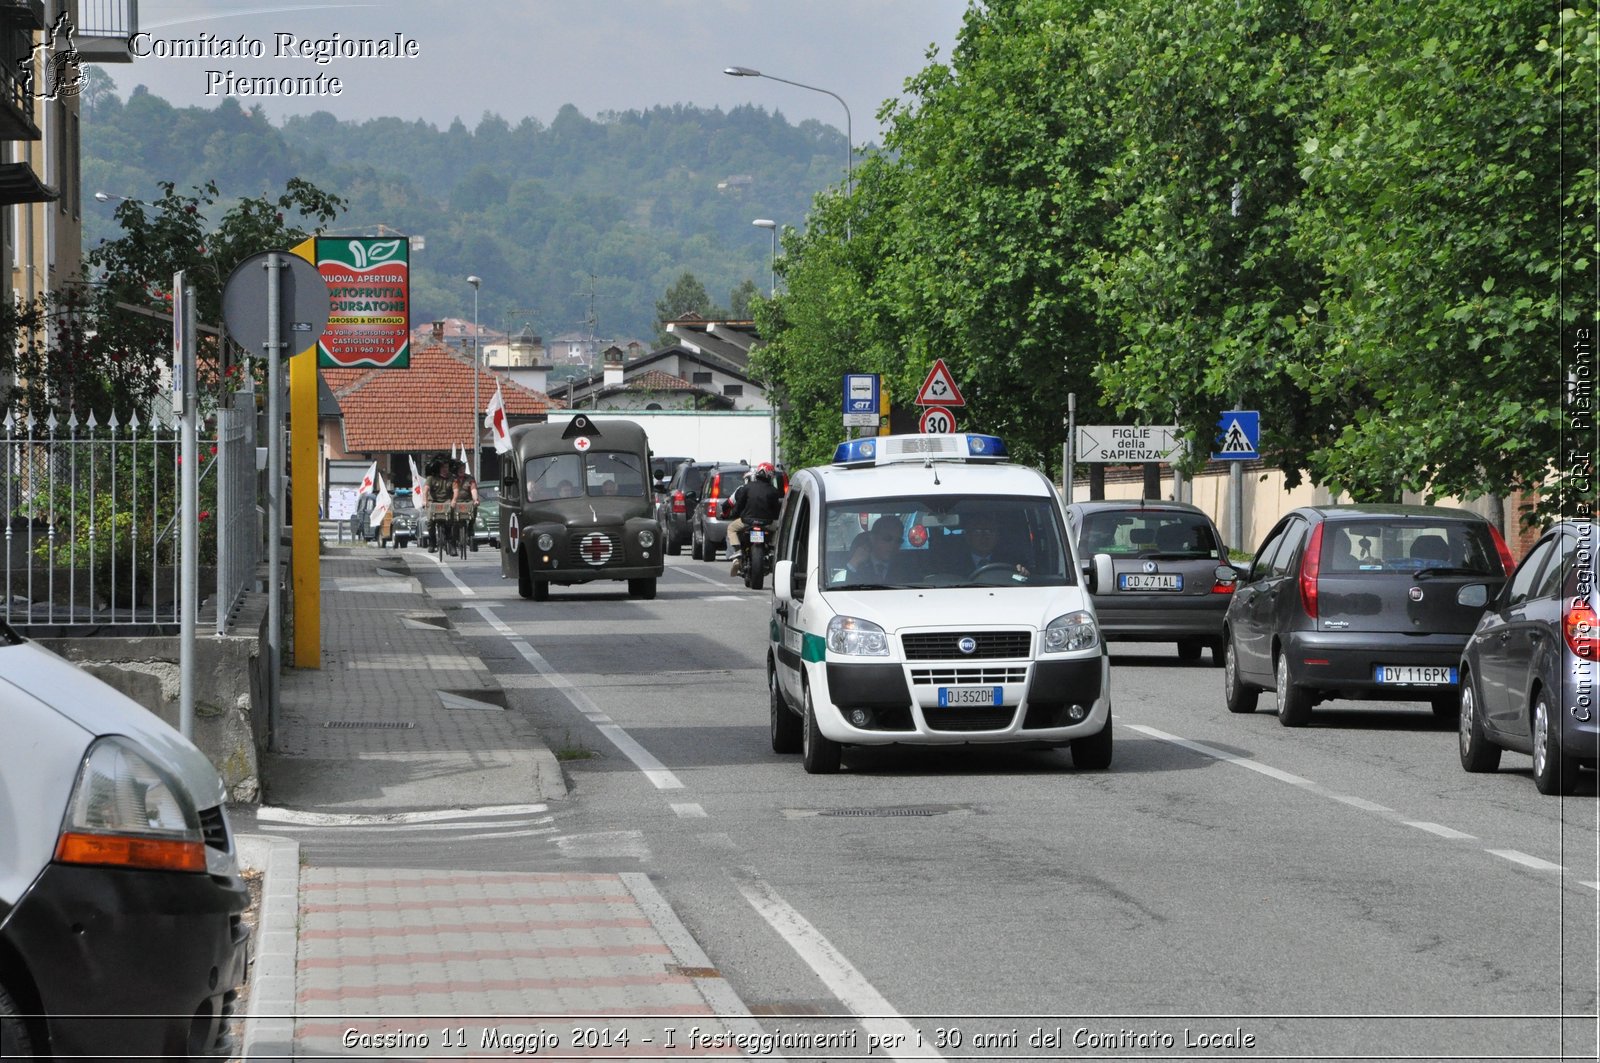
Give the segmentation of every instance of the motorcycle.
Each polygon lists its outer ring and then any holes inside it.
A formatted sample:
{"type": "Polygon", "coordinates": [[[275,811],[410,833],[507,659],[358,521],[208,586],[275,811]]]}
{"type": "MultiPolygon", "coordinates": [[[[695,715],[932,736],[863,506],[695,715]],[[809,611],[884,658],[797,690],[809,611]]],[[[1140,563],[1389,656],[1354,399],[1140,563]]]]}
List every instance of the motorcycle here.
{"type": "Polygon", "coordinates": [[[744,531],[743,558],[743,575],[746,587],[755,590],[762,589],[765,577],[771,573],[773,565],[771,552],[768,541],[769,525],[773,522],[756,518],[748,522],[744,531]]]}

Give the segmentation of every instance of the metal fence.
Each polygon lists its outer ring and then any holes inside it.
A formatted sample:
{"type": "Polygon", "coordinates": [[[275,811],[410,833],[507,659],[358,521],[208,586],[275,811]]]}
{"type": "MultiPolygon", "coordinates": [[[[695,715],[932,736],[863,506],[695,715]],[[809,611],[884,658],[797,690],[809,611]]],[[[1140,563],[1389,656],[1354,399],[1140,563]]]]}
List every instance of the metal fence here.
{"type": "MultiPolygon", "coordinates": [[[[5,550],[0,563],[0,616],[15,627],[79,631],[110,628],[175,633],[179,622],[179,439],[177,422],[169,416],[98,419],[92,412],[82,420],[7,416],[0,424],[0,506],[3,510],[5,550]]],[[[219,632],[254,576],[260,542],[256,512],[254,396],[239,393],[201,429],[198,558],[202,622],[210,612],[219,632]]]]}

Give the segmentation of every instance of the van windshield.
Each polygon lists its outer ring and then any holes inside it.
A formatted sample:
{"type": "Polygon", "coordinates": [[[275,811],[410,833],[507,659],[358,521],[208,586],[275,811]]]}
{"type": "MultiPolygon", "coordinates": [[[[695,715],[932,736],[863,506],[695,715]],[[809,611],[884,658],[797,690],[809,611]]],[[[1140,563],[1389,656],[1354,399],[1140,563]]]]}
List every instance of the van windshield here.
{"type": "Polygon", "coordinates": [[[993,587],[1068,585],[1074,582],[1054,507],[1044,497],[942,495],[930,498],[909,497],[853,500],[831,503],[826,509],[823,544],[827,587],[865,589],[980,586],[993,587]]]}
{"type": "Polygon", "coordinates": [[[643,497],[646,493],[644,468],[637,453],[595,450],[585,454],[574,453],[542,456],[529,459],[525,464],[526,497],[531,501],[542,501],[588,495],[600,497],[618,496],[643,497]]]}

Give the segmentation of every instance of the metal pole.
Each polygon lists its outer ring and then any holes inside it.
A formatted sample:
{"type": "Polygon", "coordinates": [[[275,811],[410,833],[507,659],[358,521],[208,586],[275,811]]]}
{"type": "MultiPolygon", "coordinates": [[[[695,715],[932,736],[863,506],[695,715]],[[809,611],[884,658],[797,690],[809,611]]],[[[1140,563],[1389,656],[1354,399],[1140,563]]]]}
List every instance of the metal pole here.
{"type": "Polygon", "coordinates": [[[282,658],[281,577],[281,540],[283,516],[283,472],[281,340],[281,293],[282,271],[287,265],[279,254],[270,252],[264,266],[268,272],[267,294],[268,422],[268,556],[268,749],[276,751],[280,708],[279,674],[282,658]]]}
{"type": "Polygon", "coordinates": [[[1063,491],[1066,504],[1071,504],[1073,500],[1075,481],[1074,474],[1076,393],[1070,393],[1068,397],[1068,411],[1066,440],[1063,445],[1063,491]]]}
{"type": "Polygon", "coordinates": [[[182,411],[180,420],[181,490],[180,551],[181,565],[180,588],[180,734],[192,739],[195,719],[196,615],[198,607],[198,491],[196,361],[195,325],[197,320],[194,289],[185,285],[182,271],[175,278],[175,288],[183,289],[182,360],[182,379],[177,382],[182,391],[182,411]]]}
{"type": "Polygon", "coordinates": [[[1245,544],[1245,538],[1243,526],[1243,482],[1241,462],[1236,460],[1230,462],[1230,531],[1233,542],[1231,548],[1242,550],[1245,544]]]}
{"type": "Polygon", "coordinates": [[[477,467],[481,456],[479,411],[481,407],[479,391],[479,335],[478,318],[479,306],[478,297],[480,280],[475,277],[469,277],[469,282],[472,286],[474,294],[473,339],[473,397],[474,407],[471,421],[472,433],[470,437],[473,449],[472,463],[468,471],[470,475],[477,476],[479,471],[477,467]]]}

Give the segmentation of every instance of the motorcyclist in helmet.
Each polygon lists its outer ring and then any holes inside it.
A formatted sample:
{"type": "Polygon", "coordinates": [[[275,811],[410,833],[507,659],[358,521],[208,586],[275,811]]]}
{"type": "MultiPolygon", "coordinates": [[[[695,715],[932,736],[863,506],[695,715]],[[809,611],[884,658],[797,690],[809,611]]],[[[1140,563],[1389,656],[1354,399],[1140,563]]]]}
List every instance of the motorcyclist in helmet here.
{"type": "Polygon", "coordinates": [[[727,515],[733,518],[728,529],[730,551],[734,554],[730,571],[735,577],[742,574],[745,555],[747,525],[751,520],[776,521],[781,510],[783,496],[774,483],[774,466],[769,462],[762,462],[755,469],[752,478],[735,491],[728,504],[727,515]]]}

